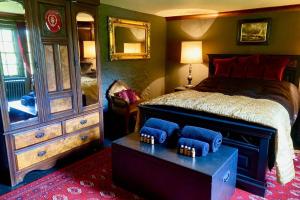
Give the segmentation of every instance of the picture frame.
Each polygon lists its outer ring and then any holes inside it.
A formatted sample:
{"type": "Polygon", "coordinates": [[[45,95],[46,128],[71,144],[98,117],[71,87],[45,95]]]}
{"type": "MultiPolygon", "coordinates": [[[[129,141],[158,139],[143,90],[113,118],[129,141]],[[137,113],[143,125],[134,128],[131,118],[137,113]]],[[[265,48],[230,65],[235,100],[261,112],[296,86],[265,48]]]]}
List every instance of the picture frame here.
{"type": "Polygon", "coordinates": [[[247,19],[239,20],[238,22],[238,26],[237,43],[240,45],[266,45],[269,43],[269,39],[271,27],[271,18],[262,18],[258,19],[247,19]]]}

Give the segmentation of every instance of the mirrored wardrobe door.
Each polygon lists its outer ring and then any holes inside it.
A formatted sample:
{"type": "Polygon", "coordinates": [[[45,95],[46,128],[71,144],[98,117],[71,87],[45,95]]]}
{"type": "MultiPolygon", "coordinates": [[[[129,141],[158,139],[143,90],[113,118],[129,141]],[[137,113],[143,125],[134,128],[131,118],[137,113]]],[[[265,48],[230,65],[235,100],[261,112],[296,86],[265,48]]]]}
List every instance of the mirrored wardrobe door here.
{"type": "Polygon", "coordinates": [[[2,96],[4,97],[5,107],[8,117],[7,121],[11,124],[15,124],[23,122],[27,123],[36,120],[39,114],[38,110],[37,101],[35,90],[35,70],[33,66],[32,55],[32,49],[29,35],[30,34],[25,17],[25,13],[24,2],[17,0],[19,1],[0,1],[0,64],[1,78],[3,85],[4,91],[2,96]]]}
{"type": "Polygon", "coordinates": [[[88,9],[82,9],[77,5],[75,10],[77,11],[73,17],[76,22],[76,26],[74,31],[75,47],[75,54],[77,62],[76,68],[78,76],[79,77],[77,81],[78,87],[78,91],[79,99],[78,99],[80,110],[85,110],[90,108],[94,108],[98,106],[99,98],[99,94],[98,71],[97,67],[96,38],[96,32],[95,13],[93,10],[89,11],[88,9]]]}
{"type": "Polygon", "coordinates": [[[41,37],[40,45],[42,47],[40,63],[43,72],[42,73],[44,80],[44,86],[45,102],[44,100],[45,117],[46,121],[67,117],[77,113],[77,98],[75,78],[75,72],[73,50],[72,27],[70,6],[71,2],[63,0],[51,1],[44,1],[40,0],[36,1],[39,18],[38,24],[41,37]]]}

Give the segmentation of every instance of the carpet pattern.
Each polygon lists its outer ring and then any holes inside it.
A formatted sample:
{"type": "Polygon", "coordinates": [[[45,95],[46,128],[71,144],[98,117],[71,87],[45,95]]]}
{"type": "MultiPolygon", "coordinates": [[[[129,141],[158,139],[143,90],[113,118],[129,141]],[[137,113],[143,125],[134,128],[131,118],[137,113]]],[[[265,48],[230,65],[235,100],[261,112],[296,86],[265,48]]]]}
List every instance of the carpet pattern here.
{"type": "Polygon", "coordinates": [[[277,183],[276,176],[276,171],[274,167],[272,171],[268,171],[266,175],[267,185],[267,189],[266,193],[265,198],[254,195],[244,191],[237,188],[233,197],[232,200],[300,200],[300,153],[296,153],[296,157],[294,160],[294,164],[296,173],[296,177],[290,182],[284,185],[279,185],[281,184],[277,183]]]}
{"type": "MultiPolygon", "coordinates": [[[[136,195],[116,186],[112,183],[111,166],[111,149],[107,148],[69,166],[59,170],[40,179],[4,195],[0,196],[0,200],[39,200],[43,199],[50,200],[106,200],[110,199],[117,200],[123,200],[127,199],[134,200],[143,199],[136,195]]],[[[245,192],[237,188],[232,200],[296,200],[300,200],[300,154],[297,154],[297,159],[295,159],[296,177],[293,181],[284,186],[280,185],[276,182],[276,175],[275,170],[267,173],[268,188],[265,199],[261,197],[245,192]]]]}
{"type": "Polygon", "coordinates": [[[39,200],[43,199],[48,200],[100,200],[115,199],[113,200],[122,199],[141,199],[136,195],[126,191],[112,184],[111,169],[111,148],[107,148],[69,166],[46,176],[38,180],[17,189],[0,197],[0,200],[39,200]]]}

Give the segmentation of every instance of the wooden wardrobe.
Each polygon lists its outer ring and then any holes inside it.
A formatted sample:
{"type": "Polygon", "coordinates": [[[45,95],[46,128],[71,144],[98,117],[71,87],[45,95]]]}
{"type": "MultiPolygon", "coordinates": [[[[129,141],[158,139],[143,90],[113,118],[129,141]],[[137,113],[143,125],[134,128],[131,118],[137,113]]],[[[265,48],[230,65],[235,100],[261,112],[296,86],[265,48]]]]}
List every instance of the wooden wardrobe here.
{"type": "Polygon", "coordinates": [[[21,182],[26,174],[31,171],[47,169],[54,166],[57,160],[71,153],[93,144],[101,145],[103,141],[103,121],[101,100],[100,57],[98,11],[99,1],[86,0],[16,0],[7,5],[13,8],[0,13],[0,79],[1,121],[0,125],[1,135],[1,155],[0,162],[2,170],[1,174],[9,174],[12,186],[21,182]]]}

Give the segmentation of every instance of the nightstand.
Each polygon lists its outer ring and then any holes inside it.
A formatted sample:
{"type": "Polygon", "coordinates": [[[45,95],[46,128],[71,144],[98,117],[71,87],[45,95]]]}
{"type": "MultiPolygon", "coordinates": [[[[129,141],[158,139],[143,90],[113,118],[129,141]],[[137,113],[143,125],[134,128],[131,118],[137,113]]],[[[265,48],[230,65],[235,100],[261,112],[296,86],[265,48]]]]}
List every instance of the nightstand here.
{"type": "Polygon", "coordinates": [[[183,86],[178,86],[180,87],[176,87],[174,90],[175,92],[180,91],[190,90],[192,88],[188,88],[183,86]]]}

